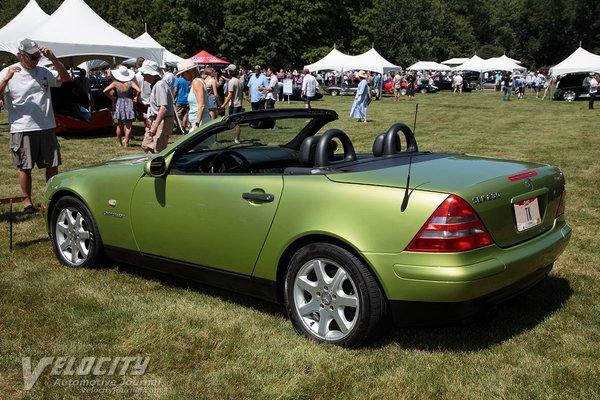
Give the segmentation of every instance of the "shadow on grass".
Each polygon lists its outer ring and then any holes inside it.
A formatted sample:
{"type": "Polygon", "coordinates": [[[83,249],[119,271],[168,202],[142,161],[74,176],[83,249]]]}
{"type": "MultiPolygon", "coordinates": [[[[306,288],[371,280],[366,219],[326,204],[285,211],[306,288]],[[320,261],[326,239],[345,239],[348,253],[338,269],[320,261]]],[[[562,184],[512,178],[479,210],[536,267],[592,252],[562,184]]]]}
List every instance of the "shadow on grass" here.
{"type": "Polygon", "coordinates": [[[403,348],[430,351],[475,351],[485,349],[501,343],[521,334],[531,330],[562,308],[573,292],[567,279],[549,276],[531,289],[508,301],[499,305],[485,314],[479,316],[472,322],[462,325],[427,328],[394,328],[380,340],[372,344],[373,347],[382,347],[393,343],[400,344],[403,348]]]}
{"type": "Polygon", "coordinates": [[[219,299],[223,301],[265,312],[271,315],[286,318],[288,318],[283,306],[264,300],[247,295],[241,294],[205,284],[152,270],[120,263],[110,266],[106,266],[107,269],[112,268],[117,268],[121,271],[140,278],[157,281],[162,285],[168,286],[173,288],[188,289],[219,299]]]}
{"type": "MultiPolygon", "coordinates": [[[[549,276],[528,291],[500,305],[466,324],[435,327],[411,328],[393,328],[384,333],[380,339],[368,346],[375,349],[395,344],[407,349],[430,351],[476,351],[492,347],[533,329],[560,309],[573,293],[567,279],[549,276]]],[[[265,312],[271,315],[288,319],[283,306],[233,292],[157,272],[119,263],[118,268],[124,272],[145,279],[157,280],[162,284],[171,287],[194,290],[221,300],[265,312]]]]}
{"type": "MultiPolygon", "coordinates": [[[[110,127],[91,131],[73,132],[65,132],[57,133],[57,136],[64,140],[91,140],[116,136],[115,126],[110,127]]],[[[132,136],[142,139],[145,133],[145,129],[143,125],[132,125],[132,136]]]]}

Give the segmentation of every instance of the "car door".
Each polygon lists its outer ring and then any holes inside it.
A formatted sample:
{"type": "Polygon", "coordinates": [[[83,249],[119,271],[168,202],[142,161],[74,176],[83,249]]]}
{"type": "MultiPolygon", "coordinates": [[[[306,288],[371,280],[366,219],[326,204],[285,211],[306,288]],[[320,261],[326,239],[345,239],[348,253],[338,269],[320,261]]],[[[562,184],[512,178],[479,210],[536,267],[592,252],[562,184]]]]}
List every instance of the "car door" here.
{"type": "Polygon", "coordinates": [[[143,176],[138,183],[132,196],[132,227],[139,250],[144,253],[243,274],[251,274],[274,217],[283,187],[283,179],[281,175],[239,174],[168,174],[163,177],[143,176]]]}

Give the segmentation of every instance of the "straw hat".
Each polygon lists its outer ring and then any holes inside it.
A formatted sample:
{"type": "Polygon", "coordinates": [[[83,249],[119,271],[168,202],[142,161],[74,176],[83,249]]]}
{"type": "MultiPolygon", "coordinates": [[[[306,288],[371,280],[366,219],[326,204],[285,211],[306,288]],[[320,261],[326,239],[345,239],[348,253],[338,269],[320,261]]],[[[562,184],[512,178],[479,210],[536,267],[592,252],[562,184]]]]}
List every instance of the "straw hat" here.
{"type": "Polygon", "coordinates": [[[194,68],[197,68],[197,64],[194,62],[190,60],[184,60],[177,63],[177,71],[176,75],[181,75],[182,73],[194,68]]]}
{"type": "Polygon", "coordinates": [[[126,66],[122,65],[117,68],[118,69],[112,70],[111,71],[111,76],[116,80],[122,82],[127,82],[133,79],[135,75],[133,71],[128,69],[126,66]]]}
{"type": "Polygon", "coordinates": [[[360,70],[357,74],[356,72],[356,76],[363,78],[367,78],[367,75],[365,71],[364,70],[360,70]]]}

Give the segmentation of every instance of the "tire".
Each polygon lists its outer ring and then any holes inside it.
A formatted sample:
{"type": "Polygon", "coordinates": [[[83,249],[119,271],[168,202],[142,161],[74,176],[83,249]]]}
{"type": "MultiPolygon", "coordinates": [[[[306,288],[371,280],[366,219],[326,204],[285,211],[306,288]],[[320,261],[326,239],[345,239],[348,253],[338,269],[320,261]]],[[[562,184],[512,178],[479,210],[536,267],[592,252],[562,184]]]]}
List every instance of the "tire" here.
{"type": "Polygon", "coordinates": [[[330,90],[330,95],[333,96],[338,96],[339,94],[339,90],[335,89],[331,89],[333,90],[330,90]]]}
{"type": "Polygon", "coordinates": [[[427,92],[429,91],[425,88],[421,88],[423,89],[420,89],[420,93],[423,94],[429,93],[427,92]]]}
{"type": "Polygon", "coordinates": [[[102,249],[102,241],[97,226],[88,209],[81,200],[71,196],[66,196],[59,199],[52,212],[50,222],[51,238],[53,249],[60,263],[72,267],[87,267],[96,266],[101,257],[102,249]]]}
{"type": "Polygon", "coordinates": [[[295,330],[300,334],[318,341],[353,348],[371,340],[383,331],[380,328],[387,313],[387,304],[375,278],[359,259],[343,248],[327,243],[315,243],[306,246],[297,251],[291,259],[286,274],[284,299],[287,312],[295,330]]]}
{"type": "Polygon", "coordinates": [[[563,93],[563,99],[568,102],[572,102],[573,101],[577,98],[577,94],[573,91],[572,90],[568,90],[563,93]]]}
{"type": "Polygon", "coordinates": [[[405,96],[407,93],[407,89],[403,88],[400,90],[400,94],[403,96],[405,96]]]}

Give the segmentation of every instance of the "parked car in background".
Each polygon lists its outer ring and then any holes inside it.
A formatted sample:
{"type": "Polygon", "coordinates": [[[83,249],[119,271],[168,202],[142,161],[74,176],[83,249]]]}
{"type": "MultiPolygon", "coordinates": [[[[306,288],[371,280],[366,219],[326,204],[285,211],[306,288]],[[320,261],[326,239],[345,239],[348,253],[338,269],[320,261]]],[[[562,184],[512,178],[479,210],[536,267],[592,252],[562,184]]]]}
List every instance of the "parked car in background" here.
{"type": "MultiPolygon", "coordinates": [[[[452,78],[448,76],[444,75],[438,75],[440,76],[435,76],[433,80],[433,84],[440,90],[448,90],[453,91],[452,82],[452,78]]],[[[468,82],[463,78],[463,92],[471,92],[473,88],[472,81],[468,82]]]]}
{"type": "Polygon", "coordinates": [[[580,99],[589,99],[589,74],[568,74],[562,76],[558,82],[553,97],[554,100],[563,100],[569,102],[580,99]]]}
{"type": "MultiPolygon", "coordinates": [[[[354,96],[357,90],[359,81],[348,83],[345,82],[340,84],[336,84],[322,87],[324,91],[332,96],[345,95],[350,95],[354,96]]],[[[372,95],[375,95],[376,93],[374,89],[372,89],[371,92],[372,95]]]]}

